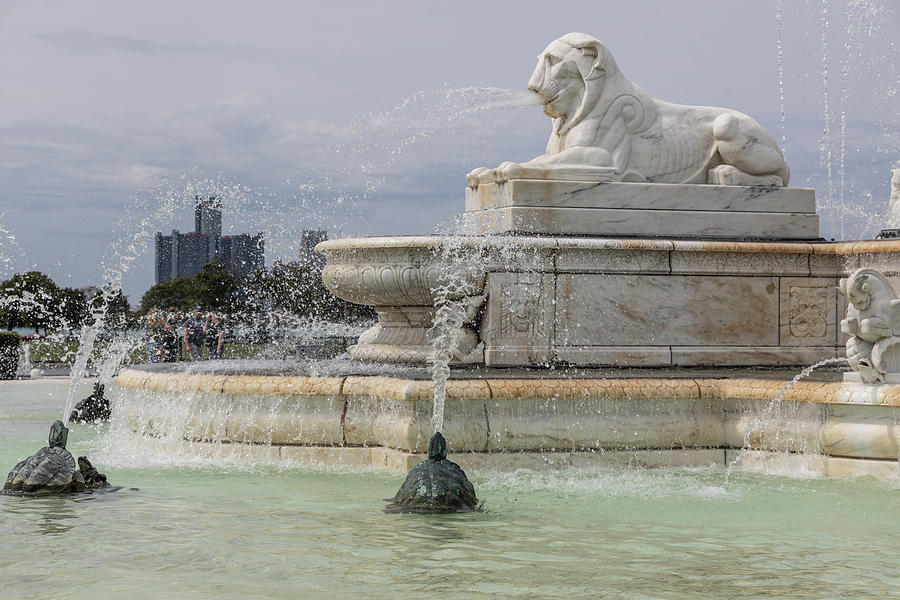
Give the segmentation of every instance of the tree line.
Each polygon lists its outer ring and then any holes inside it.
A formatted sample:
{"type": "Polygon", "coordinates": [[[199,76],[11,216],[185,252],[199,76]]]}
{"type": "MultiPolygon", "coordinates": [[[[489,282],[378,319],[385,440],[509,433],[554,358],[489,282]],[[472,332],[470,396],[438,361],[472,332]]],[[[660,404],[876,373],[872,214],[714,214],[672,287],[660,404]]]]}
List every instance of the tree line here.
{"type": "MultiPolygon", "coordinates": [[[[227,272],[219,262],[207,263],[195,277],[175,279],[153,286],[143,294],[138,312],[130,312],[127,297],[118,289],[106,294],[110,299],[106,314],[106,325],[113,329],[140,327],[141,316],[151,309],[174,309],[186,313],[199,306],[202,310],[225,313],[250,322],[261,315],[280,314],[333,322],[357,322],[375,319],[375,311],[371,308],[346,302],[334,296],[321,282],[321,270],[312,264],[276,261],[271,267],[259,269],[244,278],[238,278],[227,272]]],[[[28,328],[45,332],[78,329],[94,321],[104,301],[104,295],[99,288],[78,289],[59,286],[48,276],[36,270],[16,275],[0,284],[0,329],[28,328]]]]}
{"type": "Polygon", "coordinates": [[[174,308],[182,312],[187,312],[198,306],[205,311],[212,311],[252,318],[261,314],[278,313],[333,322],[355,322],[375,319],[373,308],[349,303],[334,296],[322,283],[320,270],[315,264],[276,261],[271,267],[258,269],[241,280],[227,272],[219,262],[205,264],[195,277],[175,279],[151,287],[142,297],[140,308],[145,315],[149,310],[174,308]]]}
{"type": "MultiPolygon", "coordinates": [[[[27,328],[44,332],[79,329],[94,320],[104,301],[102,290],[95,288],[78,289],[59,286],[48,276],[36,270],[15,275],[11,278],[0,283],[0,327],[9,330],[16,328],[27,328]]],[[[133,317],[129,313],[129,302],[119,289],[110,292],[106,323],[113,328],[126,328],[133,317]]]]}

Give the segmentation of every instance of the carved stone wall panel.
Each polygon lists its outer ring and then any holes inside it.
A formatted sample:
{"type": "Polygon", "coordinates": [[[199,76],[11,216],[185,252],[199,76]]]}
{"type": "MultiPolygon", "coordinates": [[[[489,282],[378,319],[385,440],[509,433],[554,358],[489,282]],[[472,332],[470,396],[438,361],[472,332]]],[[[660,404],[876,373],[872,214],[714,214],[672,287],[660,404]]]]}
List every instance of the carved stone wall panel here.
{"type": "Polygon", "coordinates": [[[557,279],[557,315],[556,342],[557,346],[698,345],[778,346],[778,279],[770,277],[697,276],[560,274],[557,279]]]}
{"type": "Polygon", "coordinates": [[[837,317],[836,306],[836,278],[781,278],[780,295],[780,334],[781,346],[822,346],[834,344],[836,340],[837,317]]]}
{"type": "Polygon", "coordinates": [[[809,271],[809,255],[797,253],[718,252],[692,251],[682,251],[674,250],[671,255],[671,263],[672,273],[683,274],[724,274],[757,275],[807,275],[809,271]]]}
{"type": "Polygon", "coordinates": [[[551,358],[551,343],[555,324],[554,305],[554,275],[541,273],[492,273],[488,275],[486,287],[488,298],[481,324],[481,338],[485,345],[485,365],[490,366],[519,365],[544,365],[549,363],[551,358]]]}
{"type": "Polygon", "coordinates": [[[778,346],[672,346],[672,364],[676,366],[690,367],[697,366],[792,366],[806,366],[828,358],[835,358],[841,349],[830,344],[829,346],[796,346],[790,347],[778,346]]]}

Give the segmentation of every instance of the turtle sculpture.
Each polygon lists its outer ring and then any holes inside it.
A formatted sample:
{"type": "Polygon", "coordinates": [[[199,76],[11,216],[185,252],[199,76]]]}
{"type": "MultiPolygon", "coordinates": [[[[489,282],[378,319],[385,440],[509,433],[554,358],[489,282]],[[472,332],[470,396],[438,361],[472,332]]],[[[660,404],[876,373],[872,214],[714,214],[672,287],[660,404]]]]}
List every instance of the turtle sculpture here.
{"type": "Polygon", "coordinates": [[[109,421],[111,412],[109,400],[104,395],[104,385],[96,381],[91,395],[78,402],[74,407],[69,417],[70,421],[81,423],[91,423],[99,421],[109,421]]]}
{"type": "Polygon", "coordinates": [[[86,457],[79,457],[77,463],[71,453],[66,450],[68,430],[62,422],[58,420],[51,425],[48,441],[49,445],[16,465],[9,474],[0,494],[9,495],[40,495],[84,492],[109,487],[105,475],[99,473],[91,464],[86,457]]]}
{"type": "Polygon", "coordinates": [[[402,512],[433,513],[466,512],[478,509],[478,502],[473,485],[469,481],[464,471],[455,463],[446,459],[447,453],[446,441],[440,432],[436,432],[430,441],[427,460],[415,466],[409,473],[404,483],[392,500],[388,510],[402,512]]]}

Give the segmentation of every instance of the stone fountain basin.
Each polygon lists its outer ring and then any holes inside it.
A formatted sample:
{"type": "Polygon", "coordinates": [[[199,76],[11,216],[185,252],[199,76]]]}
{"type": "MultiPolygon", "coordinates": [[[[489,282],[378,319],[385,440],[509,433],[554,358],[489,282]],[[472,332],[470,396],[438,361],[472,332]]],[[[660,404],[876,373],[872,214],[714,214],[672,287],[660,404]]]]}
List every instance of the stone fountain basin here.
{"type": "Polygon", "coordinates": [[[845,341],[838,326],[845,309],[836,292],[838,281],[861,265],[882,270],[896,282],[900,263],[900,240],[834,243],[718,241],[714,240],[512,236],[464,236],[425,236],[356,238],[323,242],[316,247],[328,258],[322,279],[337,297],[375,307],[379,321],[349,352],[356,359],[385,363],[426,364],[430,359],[428,331],[434,321],[434,291],[455,261],[461,278],[454,299],[465,297],[477,310],[459,332],[464,347],[454,362],[500,367],[521,366],[608,366],[635,367],[802,366],[842,355],[845,341]]]}
{"type": "MultiPolygon", "coordinates": [[[[795,374],[789,371],[725,370],[531,372],[479,369],[457,371],[448,384],[444,428],[454,460],[465,469],[505,470],[614,463],[654,466],[729,465],[744,446],[750,448],[738,466],[757,470],[777,464],[789,471],[836,477],[870,475],[881,478],[899,477],[900,386],[842,383],[838,372],[815,373],[816,381],[800,381],[774,407],[769,405],[795,374]]],[[[192,373],[157,366],[125,368],[115,380],[113,425],[199,455],[256,457],[278,462],[373,467],[404,473],[423,459],[431,435],[432,387],[424,372],[397,373],[393,376],[352,375],[320,377],[286,373],[192,373]]]]}
{"type": "MultiPolygon", "coordinates": [[[[441,275],[446,266],[442,251],[450,238],[438,236],[392,236],[327,241],[319,244],[316,250],[327,253],[328,261],[322,273],[323,283],[342,299],[359,304],[383,306],[432,306],[436,300],[435,291],[441,283],[441,275]]],[[[465,293],[476,295],[483,289],[485,273],[465,272],[466,277],[460,284],[465,293]]],[[[476,238],[460,241],[459,246],[474,250],[479,245],[476,238]]],[[[463,292],[450,295],[450,299],[457,299],[463,296],[463,292]]]]}

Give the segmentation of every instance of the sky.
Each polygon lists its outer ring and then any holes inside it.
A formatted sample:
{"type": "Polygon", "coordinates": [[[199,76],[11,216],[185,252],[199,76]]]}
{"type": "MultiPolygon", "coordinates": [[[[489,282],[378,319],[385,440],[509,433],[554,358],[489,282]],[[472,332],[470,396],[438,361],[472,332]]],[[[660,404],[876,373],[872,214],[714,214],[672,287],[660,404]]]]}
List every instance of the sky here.
{"type": "Polygon", "coordinates": [[[191,198],[211,192],[224,197],[223,232],[265,232],[267,262],[295,259],[302,228],[326,228],[331,236],[429,233],[463,210],[465,174],[474,167],[531,159],[543,152],[551,124],[524,91],[538,53],[552,40],[569,31],[584,31],[603,40],[625,75],[656,97],[676,103],[732,107],[753,116],[782,143],[795,186],[816,188],[823,238],[870,238],[885,224],[891,167],[900,167],[900,85],[896,40],[900,40],[900,4],[890,0],[620,1],[495,2],[489,1],[230,1],[0,0],[0,280],[32,268],[48,273],[59,285],[80,287],[108,280],[120,282],[133,305],[153,282],[153,232],[192,229],[191,198]]]}

